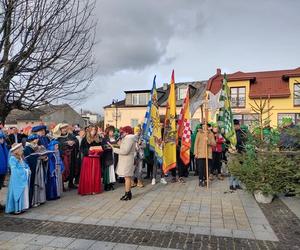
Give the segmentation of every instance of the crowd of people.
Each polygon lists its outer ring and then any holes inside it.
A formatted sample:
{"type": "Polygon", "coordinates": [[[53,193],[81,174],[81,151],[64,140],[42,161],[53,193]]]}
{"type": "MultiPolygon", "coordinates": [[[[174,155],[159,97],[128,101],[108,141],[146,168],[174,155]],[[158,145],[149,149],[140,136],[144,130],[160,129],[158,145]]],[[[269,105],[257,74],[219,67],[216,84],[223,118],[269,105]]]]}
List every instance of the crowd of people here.
{"type": "MultiPolygon", "coordinates": [[[[223,180],[221,169],[222,163],[226,163],[226,141],[215,124],[199,124],[192,133],[191,161],[187,166],[180,160],[180,141],[177,150],[177,167],[166,174],[161,171],[161,166],[155,156],[143,139],[140,125],[132,129],[129,125],[118,130],[112,126],[107,126],[104,132],[94,124],[82,129],[77,126],[71,126],[64,123],[60,123],[50,131],[43,125],[33,127],[29,135],[22,134],[15,128],[11,128],[10,135],[0,130],[0,189],[3,185],[5,179],[9,178],[5,212],[18,214],[32,207],[36,207],[44,203],[48,200],[54,200],[60,198],[64,192],[68,190],[77,189],[78,194],[83,195],[97,194],[106,191],[114,190],[114,182],[124,183],[125,193],[120,200],[132,200],[131,189],[135,187],[142,188],[144,179],[151,179],[151,184],[155,185],[159,171],[161,184],[167,184],[166,175],[171,174],[171,182],[185,183],[185,179],[192,170],[199,178],[199,186],[205,186],[206,181],[206,146],[207,146],[209,170],[209,180],[212,181],[216,178],[221,181],[223,180]],[[206,140],[204,134],[204,129],[208,129],[208,135],[206,140]],[[142,176],[144,167],[146,173],[146,177],[142,176]]],[[[235,121],[238,140],[237,151],[242,150],[243,136],[239,126],[239,122],[235,121]]],[[[240,187],[238,181],[232,176],[230,180],[230,189],[234,190],[240,187]]]]}

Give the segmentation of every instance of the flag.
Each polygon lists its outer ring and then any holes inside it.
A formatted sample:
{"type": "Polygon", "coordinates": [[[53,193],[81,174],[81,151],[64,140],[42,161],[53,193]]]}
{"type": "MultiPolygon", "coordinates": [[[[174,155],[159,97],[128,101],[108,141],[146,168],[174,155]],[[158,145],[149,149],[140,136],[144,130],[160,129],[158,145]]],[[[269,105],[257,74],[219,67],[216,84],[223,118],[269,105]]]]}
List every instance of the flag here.
{"type": "Polygon", "coordinates": [[[162,146],[162,137],[160,119],[158,103],[158,97],[156,87],[156,76],[154,76],[153,83],[153,85],[151,93],[151,98],[150,119],[151,123],[150,126],[151,130],[150,141],[150,150],[154,151],[155,153],[156,158],[158,162],[162,163],[162,153],[163,155],[162,146]]]}
{"type": "Polygon", "coordinates": [[[201,84],[201,85],[196,88],[196,87],[191,86],[189,87],[190,107],[191,117],[193,117],[195,113],[202,104],[203,106],[203,104],[205,100],[205,94],[206,86],[205,84],[201,84]]]}
{"type": "Polygon", "coordinates": [[[176,167],[176,141],[177,137],[176,126],[176,98],[175,89],[174,70],[173,70],[171,79],[170,90],[168,99],[166,107],[166,113],[164,125],[164,136],[163,159],[163,172],[166,173],[171,169],[176,167]]]}
{"type": "Polygon", "coordinates": [[[214,95],[212,92],[208,91],[209,100],[208,103],[208,108],[210,111],[211,115],[211,119],[213,120],[217,111],[221,108],[220,101],[220,97],[222,92],[222,88],[219,92],[214,95]]]}
{"type": "Polygon", "coordinates": [[[218,123],[220,128],[224,128],[224,135],[226,139],[230,141],[230,143],[234,146],[236,146],[237,141],[233,121],[233,117],[231,108],[230,104],[230,100],[229,89],[227,83],[227,78],[225,74],[224,75],[222,87],[222,91],[220,97],[220,103],[221,107],[219,111],[218,118],[218,123]]]}
{"type": "Polygon", "coordinates": [[[178,129],[177,127],[178,132],[178,136],[181,140],[180,154],[180,158],[186,166],[190,162],[190,158],[191,138],[191,126],[190,122],[191,116],[190,112],[189,99],[189,88],[188,88],[185,99],[184,98],[183,104],[178,121],[178,129]]]}
{"type": "Polygon", "coordinates": [[[144,121],[142,127],[142,131],[143,141],[144,139],[145,143],[149,143],[150,138],[152,134],[152,130],[153,130],[151,122],[151,117],[150,112],[151,114],[152,99],[153,87],[152,89],[150,99],[149,99],[146,112],[145,114],[144,121]]]}

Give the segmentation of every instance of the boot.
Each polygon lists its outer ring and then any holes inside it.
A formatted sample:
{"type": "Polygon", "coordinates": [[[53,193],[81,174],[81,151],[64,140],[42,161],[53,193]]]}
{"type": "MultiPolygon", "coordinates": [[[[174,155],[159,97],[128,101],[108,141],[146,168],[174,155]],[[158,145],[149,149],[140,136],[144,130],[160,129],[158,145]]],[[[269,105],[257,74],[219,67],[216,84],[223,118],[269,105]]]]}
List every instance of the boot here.
{"type": "Polygon", "coordinates": [[[115,184],[111,183],[109,184],[110,190],[114,190],[114,185],[115,184]]]}
{"type": "Polygon", "coordinates": [[[134,180],[131,179],[131,188],[133,188],[137,186],[137,185],[134,180]]]}
{"type": "Polygon", "coordinates": [[[122,196],[120,200],[124,200],[125,201],[133,199],[132,198],[132,194],[130,190],[129,192],[125,192],[125,195],[123,197],[122,196]]]}
{"type": "Polygon", "coordinates": [[[137,185],[137,187],[142,188],[144,187],[144,185],[142,181],[140,180],[138,180],[137,185]]]}
{"type": "Polygon", "coordinates": [[[224,179],[222,175],[221,174],[217,174],[219,175],[217,176],[218,180],[223,180],[224,179]]]}

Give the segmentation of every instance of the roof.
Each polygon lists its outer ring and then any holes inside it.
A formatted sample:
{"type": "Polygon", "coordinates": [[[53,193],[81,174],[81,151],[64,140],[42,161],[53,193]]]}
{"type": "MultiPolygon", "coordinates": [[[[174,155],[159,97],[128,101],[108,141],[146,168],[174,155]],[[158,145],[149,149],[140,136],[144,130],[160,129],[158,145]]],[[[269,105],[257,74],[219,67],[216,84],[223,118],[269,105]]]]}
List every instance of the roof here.
{"type": "MultiPolygon", "coordinates": [[[[269,97],[278,98],[282,98],[289,97],[291,93],[289,88],[288,79],[292,77],[300,76],[300,66],[299,68],[288,70],[267,71],[257,72],[247,72],[247,73],[239,71],[232,74],[228,74],[227,77],[228,81],[235,81],[250,80],[250,90],[249,97],[253,99],[258,98],[265,98],[269,97]]],[[[223,77],[220,70],[218,69],[215,75],[209,79],[207,87],[208,90],[215,94],[221,89],[223,77]]]]}
{"type": "MultiPolygon", "coordinates": [[[[169,95],[170,85],[171,84],[164,84],[163,87],[157,88],[158,98],[158,105],[161,106],[166,106],[166,103],[169,95]],[[167,90],[164,90],[164,86],[167,86],[167,90]]],[[[207,81],[195,81],[193,82],[184,82],[176,83],[175,82],[176,88],[186,87],[189,85],[193,86],[196,89],[201,89],[201,91],[205,88],[207,81]]],[[[130,107],[146,107],[146,105],[125,105],[125,99],[114,104],[116,106],[119,108],[130,107]]],[[[148,93],[152,91],[150,90],[133,90],[131,91],[123,91],[127,94],[128,93],[148,93]]],[[[176,106],[181,106],[183,102],[183,100],[177,100],[176,102],[176,106]]],[[[104,106],[104,110],[106,108],[111,108],[112,104],[111,104],[104,106]]]]}
{"type": "Polygon", "coordinates": [[[49,104],[49,105],[42,106],[38,108],[36,108],[30,111],[24,110],[19,110],[15,109],[11,111],[9,115],[7,116],[6,121],[7,124],[16,124],[18,120],[19,121],[40,121],[42,116],[47,114],[47,115],[59,110],[69,107],[71,107],[67,104],[57,105],[53,105],[49,104]]]}

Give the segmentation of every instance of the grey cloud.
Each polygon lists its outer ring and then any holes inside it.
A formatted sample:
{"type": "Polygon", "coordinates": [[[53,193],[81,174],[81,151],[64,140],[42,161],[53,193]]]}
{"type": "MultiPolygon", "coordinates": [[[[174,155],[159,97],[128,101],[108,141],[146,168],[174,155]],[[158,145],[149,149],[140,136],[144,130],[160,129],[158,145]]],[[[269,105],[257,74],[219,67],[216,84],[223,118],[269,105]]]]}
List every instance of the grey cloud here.
{"type": "Polygon", "coordinates": [[[96,49],[96,59],[99,65],[99,74],[113,74],[118,71],[123,70],[140,70],[161,61],[166,54],[168,45],[173,36],[192,33],[194,29],[201,27],[198,21],[202,21],[199,6],[200,1],[163,0],[159,1],[133,0],[129,1],[119,0],[101,0],[97,2],[97,14],[99,18],[99,23],[97,31],[98,43],[96,49]]]}

